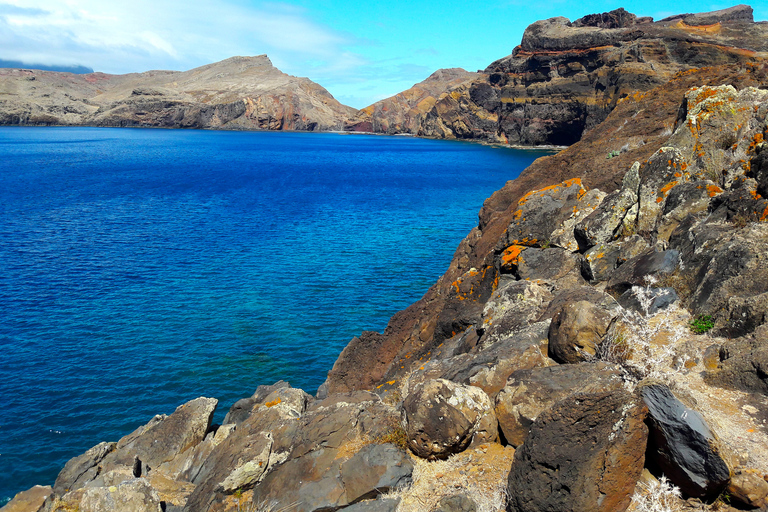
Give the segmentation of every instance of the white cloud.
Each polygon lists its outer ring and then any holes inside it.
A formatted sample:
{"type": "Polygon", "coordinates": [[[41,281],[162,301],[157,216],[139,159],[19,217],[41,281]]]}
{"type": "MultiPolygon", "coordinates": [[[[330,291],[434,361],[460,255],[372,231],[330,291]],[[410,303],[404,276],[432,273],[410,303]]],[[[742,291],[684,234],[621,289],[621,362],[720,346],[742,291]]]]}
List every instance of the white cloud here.
{"type": "Polygon", "coordinates": [[[266,53],[276,61],[292,62],[294,66],[305,60],[312,59],[323,63],[322,68],[345,69],[363,60],[343,49],[344,45],[353,42],[350,37],[340,34],[309,19],[302,10],[279,3],[245,8],[229,0],[214,2],[198,0],[133,0],[126,2],[93,0],[0,0],[0,54],[3,58],[45,64],[82,64],[100,71],[120,73],[158,69],[187,69],[237,55],[254,55],[266,53]]]}

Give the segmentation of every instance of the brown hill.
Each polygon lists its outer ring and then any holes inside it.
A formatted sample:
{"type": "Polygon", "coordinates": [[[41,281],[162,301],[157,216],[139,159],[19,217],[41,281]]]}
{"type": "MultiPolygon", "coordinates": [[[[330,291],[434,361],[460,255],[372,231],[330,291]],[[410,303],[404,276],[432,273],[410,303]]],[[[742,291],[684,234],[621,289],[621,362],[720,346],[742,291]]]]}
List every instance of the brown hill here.
{"type": "Polygon", "coordinates": [[[257,57],[236,57],[183,72],[167,71],[150,71],[136,74],[114,75],[95,73],[80,75],[69,73],[20,69],[0,69],[0,125],[78,125],[277,130],[337,130],[354,110],[339,103],[322,87],[308,79],[290,76],[275,68],[265,54],[257,57]]]}
{"type": "Polygon", "coordinates": [[[679,71],[720,64],[755,62],[768,56],[768,23],[754,23],[750,6],[740,5],[723,11],[681,15],[655,22],[650,18],[640,18],[622,9],[600,14],[589,15],[573,22],[561,17],[538,21],[527,28],[520,44],[511,54],[489,65],[483,74],[459,84],[450,83],[440,91],[433,91],[428,101],[422,98],[417,105],[408,94],[402,93],[361,110],[347,126],[347,130],[380,131],[386,133],[402,132],[427,137],[470,139],[525,145],[570,145],[579,140],[583,132],[599,124],[617,104],[619,100],[639,91],[647,91],[667,81],[679,71]],[[408,123],[401,122],[402,112],[408,112],[408,123]]]}

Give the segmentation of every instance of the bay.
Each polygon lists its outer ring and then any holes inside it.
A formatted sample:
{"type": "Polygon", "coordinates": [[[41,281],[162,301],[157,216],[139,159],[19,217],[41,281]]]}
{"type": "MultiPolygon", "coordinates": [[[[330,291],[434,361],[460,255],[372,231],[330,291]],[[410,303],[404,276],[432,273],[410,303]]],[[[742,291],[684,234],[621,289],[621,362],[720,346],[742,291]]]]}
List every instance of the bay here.
{"type": "Polygon", "coordinates": [[[0,128],[0,489],[0,503],[34,484],[51,484],[65,461],[103,440],[115,441],[158,414],[170,414],[179,404],[203,395],[220,399],[217,422],[233,402],[251,394],[257,386],[283,379],[313,394],[348,341],[363,330],[382,330],[391,315],[418,299],[446,269],[459,242],[475,226],[482,201],[546,151],[495,148],[458,142],[361,135],[90,128],[0,128]]]}

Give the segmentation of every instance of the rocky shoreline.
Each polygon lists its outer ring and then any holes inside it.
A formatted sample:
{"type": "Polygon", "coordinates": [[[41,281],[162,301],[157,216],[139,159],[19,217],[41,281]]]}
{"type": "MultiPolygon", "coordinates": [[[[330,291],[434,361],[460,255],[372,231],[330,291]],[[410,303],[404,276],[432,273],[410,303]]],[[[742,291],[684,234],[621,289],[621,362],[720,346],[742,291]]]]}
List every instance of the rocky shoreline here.
{"type": "MultiPolygon", "coordinates": [[[[755,510],[768,508],[768,147],[768,62],[755,57],[678,71],[654,87],[628,94],[567,150],[540,159],[484,203],[477,226],[460,245],[448,270],[418,302],[393,317],[383,333],[364,332],[347,345],[315,397],[284,382],[263,386],[233,405],[221,425],[211,424],[217,400],[202,397],[182,405],[171,415],[157,417],[118,441],[101,443],[66,464],[52,487],[37,487],[18,495],[2,512],[177,511],[441,511],[558,511],[755,510]]],[[[743,23],[744,8],[721,13],[682,16],[665,23],[743,23]]],[[[588,21],[599,24],[616,22],[610,16],[588,21]]],[[[544,35],[554,22],[543,23],[544,35]]]]}

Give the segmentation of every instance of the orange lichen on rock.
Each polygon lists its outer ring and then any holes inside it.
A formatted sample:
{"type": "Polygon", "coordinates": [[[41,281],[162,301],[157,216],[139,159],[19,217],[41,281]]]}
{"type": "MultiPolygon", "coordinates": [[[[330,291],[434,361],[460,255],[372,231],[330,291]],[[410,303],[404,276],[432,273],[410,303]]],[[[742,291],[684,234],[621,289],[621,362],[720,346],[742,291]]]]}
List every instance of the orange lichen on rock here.
{"type": "Polygon", "coordinates": [[[665,185],[660,189],[659,194],[659,195],[656,200],[657,203],[661,203],[664,199],[669,191],[675,186],[679,183],[676,180],[671,182],[670,182],[665,185]]]}
{"type": "Polygon", "coordinates": [[[273,401],[267,402],[265,404],[266,407],[270,408],[281,403],[282,402],[281,398],[278,398],[273,401]]]}
{"type": "Polygon", "coordinates": [[[520,253],[527,248],[527,246],[519,245],[512,245],[505,250],[502,255],[502,262],[504,266],[517,265],[519,262],[520,253]]]}
{"type": "Polygon", "coordinates": [[[748,148],[748,152],[754,152],[759,144],[760,144],[765,140],[762,132],[757,132],[759,133],[756,133],[751,142],[748,148]]]}
{"type": "Polygon", "coordinates": [[[723,189],[716,185],[707,185],[707,189],[709,197],[714,197],[719,194],[723,192],[723,189]]]}

